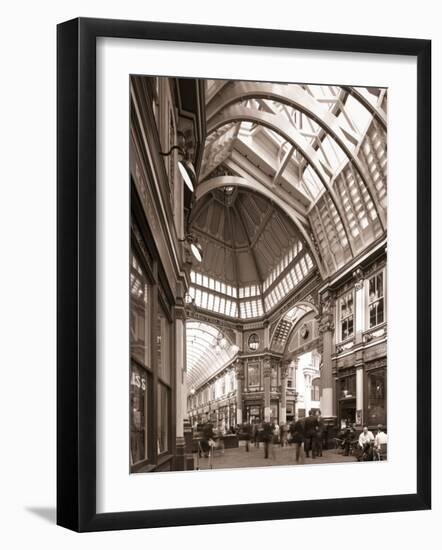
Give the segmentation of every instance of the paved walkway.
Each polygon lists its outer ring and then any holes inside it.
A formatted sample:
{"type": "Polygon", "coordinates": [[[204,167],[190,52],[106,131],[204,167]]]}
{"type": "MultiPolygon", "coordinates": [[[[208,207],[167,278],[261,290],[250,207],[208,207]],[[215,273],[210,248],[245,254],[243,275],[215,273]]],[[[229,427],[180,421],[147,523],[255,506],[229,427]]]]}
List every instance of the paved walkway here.
{"type": "MultiPolygon", "coordinates": [[[[233,449],[226,449],[223,454],[219,449],[215,451],[213,459],[213,469],[227,469],[241,467],[245,468],[281,465],[295,465],[295,450],[294,446],[282,447],[274,445],[274,454],[270,450],[269,459],[264,459],[264,448],[262,443],[259,448],[250,445],[250,451],[246,452],[245,447],[241,447],[233,449]]],[[[304,464],[320,464],[350,462],[356,462],[355,457],[349,456],[345,456],[336,450],[325,450],[322,457],[313,458],[305,458],[304,464]]],[[[210,465],[209,458],[199,458],[199,469],[209,469],[210,465]]],[[[195,467],[197,467],[197,458],[195,453],[195,467]]]]}

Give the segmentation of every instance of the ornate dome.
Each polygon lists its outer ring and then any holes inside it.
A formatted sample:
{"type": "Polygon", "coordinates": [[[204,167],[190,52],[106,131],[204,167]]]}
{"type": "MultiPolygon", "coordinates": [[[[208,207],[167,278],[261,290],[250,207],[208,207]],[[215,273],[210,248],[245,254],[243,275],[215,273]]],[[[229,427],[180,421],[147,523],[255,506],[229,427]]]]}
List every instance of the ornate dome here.
{"type": "Polygon", "coordinates": [[[198,266],[197,270],[214,279],[239,288],[251,285],[262,285],[275,266],[286,256],[288,252],[300,238],[297,228],[287,215],[268,199],[247,189],[232,186],[214,190],[202,197],[198,202],[192,217],[192,232],[196,234],[205,251],[203,262],[198,266]]]}

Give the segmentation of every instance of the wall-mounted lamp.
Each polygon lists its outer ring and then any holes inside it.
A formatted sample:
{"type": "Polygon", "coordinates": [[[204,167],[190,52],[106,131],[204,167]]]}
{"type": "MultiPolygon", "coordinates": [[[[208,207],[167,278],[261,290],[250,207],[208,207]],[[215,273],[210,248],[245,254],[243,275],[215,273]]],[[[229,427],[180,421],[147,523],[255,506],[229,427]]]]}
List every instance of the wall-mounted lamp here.
{"type": "Polygon", "coordinates": [[[186,242],[188,245],[195,259],[200,263],[202,262],[204,253],[203,254],[203,249],[196,236],[190,233],[189,234],[185,236],[187,237],[184,239],[179,239],[180,242],[186,242]]]}
{"type": "Polygon", "coordinates": [[[196,172],[193,164],[190,158],[189,149],[190,148],[183,133],[178,132],[178,137],[181,143],[180,145],[173,145],[168,152],[160,152],[160,155],[165,156],[169,156],[175,149],[183,158],[178,161],[178,168],[183,179],[188,188],[193,192],[196,184],[196,172]]]}

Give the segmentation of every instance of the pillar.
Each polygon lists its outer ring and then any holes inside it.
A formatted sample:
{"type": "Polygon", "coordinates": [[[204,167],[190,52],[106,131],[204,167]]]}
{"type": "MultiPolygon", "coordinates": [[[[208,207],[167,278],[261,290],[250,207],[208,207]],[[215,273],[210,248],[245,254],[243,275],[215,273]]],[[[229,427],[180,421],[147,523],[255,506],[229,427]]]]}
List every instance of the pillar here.
{"type": "Polygon", "coordinates": [[[236,397],[237,399],[236,406],[237,404],[236,413],[236,423],[240,426],[243,422],[243,410],[242,412],[243,407],[242,402],[243,398],[244,384],[245,373],[244,372],[244,363],[242,359],[237,359],[235,366],[236,371],[237,391],[236,397]]]}
{"type": "Polygon", "coordinates": [[[281,389],[280,412],[280,424],[287,423],[287,378],[289,370],[290,362],[286,360],[282,362],[280,369],[281,383],[281,389]]]}
{"type": "Polygon", "coordinates": [[[332,362],[334,327],[334,315],[333,298],[330,291],[326,290],[321,297],[321,309],[319,317],[319,332],[322,337],[322,364],[320,377],[321,381],[321,389],[320,406],[323,417],[330,418],[334,416],[334,406],[332,362]]]}
{"type": "Polygon", "coordinates": [[[271,416],[270,398],[271,390],[271,383],[272,365],[270,356],[269,357],[264,358],[264,362],[263,370],[264,376],[264,422],[270,422],[271,416]]]}
{"type": "Polygon", "coordinates": [[[311,408],[311,376],[310,372],[305,372],[304,370],[304,404],[306,417],[308,415],[311,408]]]}
{"type": "Polygon", "coordinates": [[[358,364],[360,365],[356,365],[356,424],[361,426],[364,422],[364,417],[363,412],[364,408],[363,397],[363,388],[364,368],[363,364],[358,364]]]}
{"type": "Polygon", "coordinates": [[[365,325],[365,310],[364,281],[363,274],[362,270],[358,267],[353,274],[355,281],[355,306],[354,304],[355,318],[354,317],[355,325],[354,329],[355,337],[355,344],[358,344],[362,342],[362,336],[364,331],[365,325]]]}
{"type": "Polygon", "coordinates": [[[293,361],[294,371],[294,377],[293,375],[295,394],[295,420],[299,420],[299,409],[302,402],[303,404],[303,397],[300,391],[300,385],[298,377],[299,377],[299,357],[295,357],[293,361]]]}
{"type": "MultiPolygon", "coordinates": [[[[187,391],[185,377],[185,316],[184,309],[177,307],[175,311],[175,366],[176,394],[175,407],[176,445],[175,470],[184,470],[186,461],[185,436],[185,429],[184,422],[187,415],[187,391]]],[[[186,426],[187,432],[190,426],[186,426]]]]}

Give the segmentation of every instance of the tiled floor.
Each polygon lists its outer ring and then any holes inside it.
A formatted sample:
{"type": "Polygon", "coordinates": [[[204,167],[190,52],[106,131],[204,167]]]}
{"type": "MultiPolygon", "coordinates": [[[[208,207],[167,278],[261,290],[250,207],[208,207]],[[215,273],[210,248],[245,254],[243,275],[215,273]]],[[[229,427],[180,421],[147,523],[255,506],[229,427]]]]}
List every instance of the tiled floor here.
{"type": "MultiPolygon", "coordinates": [[[[235,449],[227,449],[223,452],[216,450],[211,464],[214,469],[226,469],[240,467],[257,467],[281,465],[295,465],[295,448],[275,446],[273,447],[274,453],[270,450],[269,459],[264,459],[264,448],[262,444],[257,448],[251,445],[248,453],[244,447],[240,447],[235,449]]],[[[335,450],[323,451],[323,456],[314,459],[305,457],[304,464],[319,464],[349,462],[356,462],[355,457],[342,455],[341,453],[335,450]]],[[[210,469],[210,458],[199,458],[199,469],[210,469]]],[[[196,453],[194,454],[195,466],[198,469],[196,453]]]]}

